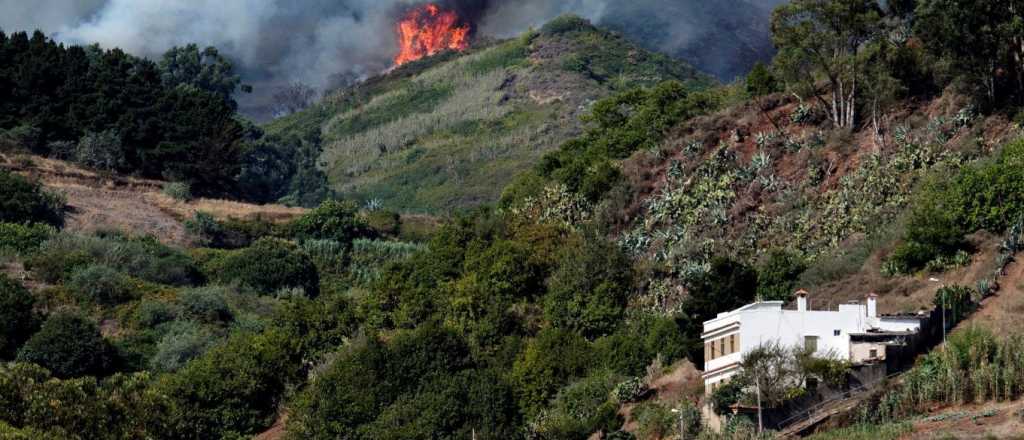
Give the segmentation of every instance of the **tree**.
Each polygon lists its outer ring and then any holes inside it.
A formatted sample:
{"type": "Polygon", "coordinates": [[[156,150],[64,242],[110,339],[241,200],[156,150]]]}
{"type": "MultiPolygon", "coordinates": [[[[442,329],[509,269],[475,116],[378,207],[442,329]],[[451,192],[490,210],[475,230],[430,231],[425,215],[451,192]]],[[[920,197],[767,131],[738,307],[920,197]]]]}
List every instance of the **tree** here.
{"type": "Polygon", "coordinates": [[[753,268],[736,261],[723,257],[715,257],[711,262],[711,267],[709,271],[688,282],[687,288],[689,296],[682,305],[685,322],[684,333],[690,342],[689,359],[699,368],[703,368],[703,348],[700,336],[703,330],[703,322],[713,318],[719,313],[737,308],[748,303],[755,298],[758,285],[757,274],[753,268]]]}
{"type": "Polygon", "coordinates": [[[918,3],[916,13],[915,32],[933,53],[950,58],[955,69],[970,79],[984,84],[984,93],[989,103],[997,104],[1001,96],[1016,96],[1018,104],[1024,104],[1024,0],[923,0],[918,3]]]}
{"type": "Polygon", "coordinates": [[[220,97],[234,109],[238,106],[231,97],[241,84],[240,77],[234,73],[234,66],[232,62],[221,55],[215,47],[207,47],[201,51],[196,44],[189,44],[183,47],[175,46],[165,52],[159,64],[162,80],[165,86],[172,89],[184,84],[189,85],[214,94],[220,97]]]}
{"type": "Polygon", "coordinates": [[[18,353],[18,361],[39,364],[52,372],[54,376],[62,378],[78,377],[87,375],[100,376],[108,373],[113,360],[113,350],[110,344],[102,337],[96,324],[83,317],[65,312],[59,312],[47,318],[39,332],[32,336],[18,353]]]}
{"type": "Polygon", "coordinates": [[[572,380],[584,377],[592,366],[593,350],[589,343],[579,335],[570,331],[555,329],[545,329],[538,334],[519,355],[512,368],[511,375],[518,397],[520,408],[527,417],[535,416],[557,391],[572,380]]]}
{"type": "Polygon", "coordinates": [[[852,128],[856,122],[857,99],[863,79],[860,55],[866,44],[873,39],[880,28],[881,10],[876,0],[795,0],[777,8],[773,13],[771,23],[773,40],[779,51],[775,63],[794,80],[804,85],[826,108],[835,127],[852,128]],[[831,100],[827,103],[817,92],[817,88],[814,84],[819,77],[827,78],[831,89],[831,100]]]}
{"type": "Polygon", "coordinates": [[[288,85],[280,87],[273,95],[275,103],[274,107],[275,115],[280,116],[285,116],[291,114],[296,113],[309,107],[314,103],[318,95],[317,90],[307,84],[299,82],[295,82],[288,85]]]}
{"type": "Polygon", "coordinates": [[[322,239],[333,240],[348,246],[355,239],[370,235],[369,227],[365,223],[358,215],[358,207],[352,202],[342,202],[330,200],[323,203],[318,207],[305,214],[291,223],[290,228],[291,232],[296,239],[300,241],[315,239],[322,239]]]}
{"type": "Polygon", "coordinates": [[[633,281],[632,263],[619,247],[598,236],[585,238],[582,243],[564,250],[558,266],[549,281],[548,292],[544,299],[545,316],[557,327],[578,332],[587,338],[592,339],[612,333],[620,321],[632,289],[633,281]]]}
{"type": "Polygon", "coordinates": [[[796,283],[800,276],[806,268],[806,263],[798,256],[784,250],[777,249],[770,252],[764,264],[758,271],[758,277],[757,296],[762,300],[768,301],[779,300],[789,300],[796,289],[796,283]]]}
{"type": "Polygon", "coordinates": [[[31,336],[37,325],[36,318],[33,311],[34,299],[28,290],[18,283],[4,275],[0,273],[0,359],[5,360],[12,359],[20,346],[31,336]]]}

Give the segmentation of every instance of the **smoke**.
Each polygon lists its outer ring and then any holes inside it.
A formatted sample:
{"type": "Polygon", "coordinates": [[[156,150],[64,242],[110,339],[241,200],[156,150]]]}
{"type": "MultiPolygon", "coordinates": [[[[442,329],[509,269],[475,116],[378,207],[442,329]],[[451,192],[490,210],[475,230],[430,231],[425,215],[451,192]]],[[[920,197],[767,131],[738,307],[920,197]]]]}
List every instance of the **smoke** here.
{"type": "MultiPolygon", "coordinates": [[[[322,88],[330,87],[334,75],[365,76],[387,69],[396,52],[394,27],[395,18],[412,5],[424,0],[33,0],[0,0],[0,28],[8,31],[40,29],[62,42],[74,44],[99,42],[103,47],[120,47],[133,54],[156,58],[172,46],[193,43],[216,46],[238,64],[244,81],[255,86],[256,94],[239,96],[242,111],[258,119],[266,119],[273,89],[296,80],[322,88]]],[[[651,48],[686,57],[698,67],[726,79],[770,51],[767,36],[767,11],[781,0],[632,0],[628,2],[608,0],[440,0],[444,5],[455,9],[466,19],[477,24],[477,34],[501,37],[511,36],[569,12],[612,27],[651,48]]]]}

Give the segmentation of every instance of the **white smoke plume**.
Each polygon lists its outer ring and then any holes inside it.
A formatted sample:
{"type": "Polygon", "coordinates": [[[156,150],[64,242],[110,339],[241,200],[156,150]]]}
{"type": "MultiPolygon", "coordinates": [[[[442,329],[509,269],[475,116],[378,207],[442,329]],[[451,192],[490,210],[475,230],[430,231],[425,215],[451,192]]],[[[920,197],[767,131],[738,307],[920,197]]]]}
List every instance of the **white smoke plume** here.
{"type": "MultiPolygon", "coordinates": [[[[215,46],[237,63],[245,81],[257,87],[253,96],[238,96],[243,111],[258,118],[266,118],[269,97],[279,85],[299,81],[319,87],[328,87],[332,75],[344,73],[364,76],[382,71],[390,65],[396,50],[394,23],[397,15],[408,5],[425,1],[421,0],[0,0],[0,29],[7,32],[39,29],[63,42],[75,44],[96,42],[107,48],[120,47],[133,54],[156,58],[172,46],[192,43],[215,46]]],[[[573,13],[618,30],[653,49],[659,49],[691,59],[698,67],[724,78],[744,69],[759,52],[771,52],[767,40],[767,17],[770,7],[781,0],[509,0],[438,0],[474,14],[480,34],[501,37],[514,35],[565,13],[573,13]]]]}

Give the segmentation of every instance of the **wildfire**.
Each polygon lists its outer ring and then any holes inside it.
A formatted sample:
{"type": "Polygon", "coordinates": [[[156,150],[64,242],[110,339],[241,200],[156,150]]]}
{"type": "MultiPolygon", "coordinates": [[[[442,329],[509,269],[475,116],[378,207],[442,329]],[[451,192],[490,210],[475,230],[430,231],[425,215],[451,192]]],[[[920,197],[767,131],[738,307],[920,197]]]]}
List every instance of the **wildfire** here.
{"type": "Polygon", "coordinates": [[[395,64],[400,65],[432,55],[445,50],[465,50],[468,46],[471,27],[463,22],[455,11],[444,10],[436,4],[430,3],[411,9],[398,24],[397,29],[399,38],[400,50],[395,59],[395,64]]]}

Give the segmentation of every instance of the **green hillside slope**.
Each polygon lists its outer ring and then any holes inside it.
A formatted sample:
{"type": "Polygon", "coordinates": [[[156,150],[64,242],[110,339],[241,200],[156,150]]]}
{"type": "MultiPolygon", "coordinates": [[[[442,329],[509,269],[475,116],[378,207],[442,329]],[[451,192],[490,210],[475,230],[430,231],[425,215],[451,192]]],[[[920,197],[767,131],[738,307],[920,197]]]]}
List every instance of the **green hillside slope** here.
{"type": "Polygon", "coordinates": [[[696,89],[712,81],[683,62],[643,50],[614,33],[603,31],[576,17],[563,17],[536,31],[511,40],[483,45],[464,54],[451,53],[412,63],[350,89],[337,92],[312,108],[269,124],[268,133],[306,133],[319,130],[324,144],[320,163],[329,176],[330,185],[340,196],[364,201],[379,200],[389,209],[424,212],[464,208],[495,201],[504,185],[546,153],[582,131],[580,117],[591,103],[616,91],[669,79],[683,80],[696,89]]]}

